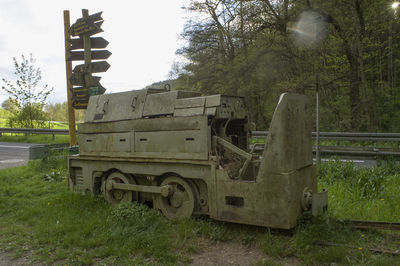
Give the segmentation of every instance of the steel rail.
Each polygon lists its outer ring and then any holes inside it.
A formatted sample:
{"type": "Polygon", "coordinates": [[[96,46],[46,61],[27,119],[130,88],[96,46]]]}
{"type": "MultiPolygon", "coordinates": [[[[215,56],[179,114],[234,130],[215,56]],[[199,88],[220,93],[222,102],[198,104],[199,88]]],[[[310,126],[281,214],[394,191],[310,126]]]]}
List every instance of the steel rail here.
{"type": "MultiPolygon", "coordinates": [[[[314,244],[321,246],[332,247],[342,247],[354,249],[362,250],[362,248],[358,246],[351,245],[332,242],[316,241],[314,244]]],[[[370,252],[383,254],[396,255],[400,255],[400,254],[399,250],[391,250],[376,248],[367,248],[369,247],[365,248],[370,251],[370,252]]]]}
{"type": "Polygon", "coordinates": [[[396,222],[373,221],[355,220],[343,220],[344,224],[349,225],[349,226],[361,229],[374,229],[393,230],[400,230],[400,223],[396,222]]]}

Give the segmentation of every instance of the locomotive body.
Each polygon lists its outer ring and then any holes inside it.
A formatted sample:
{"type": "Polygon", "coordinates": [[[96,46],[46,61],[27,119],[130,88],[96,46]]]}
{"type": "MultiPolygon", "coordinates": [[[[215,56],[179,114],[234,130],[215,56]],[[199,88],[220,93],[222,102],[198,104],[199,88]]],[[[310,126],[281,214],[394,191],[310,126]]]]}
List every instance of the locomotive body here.
{"type": "Polygon", "coordinates": [[[169,218],[189,217],[194,214],[207,215],[217,220],[286,229],[293,228],[299,216],[307,209],[317,216],[327,207],[327,191],[317,193],[316,169],[313,164],[311,130],[311,106],[306,96],[294,94],[282,94],[275,110],[262,156],[247,151],[249,130],[246,111],[241,97],[221,95],[201,96],[195,92],[145,89],[141,90],[94,96],[90,98],[84,122],[78,126],[79,136],[79,154],[69,156],[69,188],[75,191],[88,192],[94,195],[103,194],[106,200],[112,203],[136,201],[149,202],[169,218]]]}

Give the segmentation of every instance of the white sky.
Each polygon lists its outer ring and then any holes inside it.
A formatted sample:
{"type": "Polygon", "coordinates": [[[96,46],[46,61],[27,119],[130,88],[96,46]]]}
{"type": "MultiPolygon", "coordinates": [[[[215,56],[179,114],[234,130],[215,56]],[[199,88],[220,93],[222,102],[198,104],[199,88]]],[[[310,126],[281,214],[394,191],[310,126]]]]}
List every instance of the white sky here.
{"type": "MultiPolygon", "coordinates": [[[[103,77],[100,82],[109,92],[117,92],[135,89],[140,89],[155,82],[167,79],[169,70],[174,60],[179,60],[174,52],[183,45],[179,37],[188,14],[181,8],[186,0],[106,0],[0,0],[0,84],[3,85],[1,78],[14,79],[13,57],[20,59],[23,53],[27,58],[31,52],[37,60],[35,65],[41,68],[43,81],[55,89],[49,97],[49,102],[61,102],[66,101],[66,78],[65,74],[63,10],[70,10],[71,24],[82,16],[81,8],[89,9],[89,14],[103,11],[102,16],[104,20],[102,27],[104,31],[93,36],[104,37],[109,43],[106,49],[113,53],[107,60],[111,66],[107,72],[98,74],[103,77]]],[[[0,103],[9,97],[4,91],[0,91],[0,103]]],[[[82,60],[73,64],[81,64],[82,60]]]]}

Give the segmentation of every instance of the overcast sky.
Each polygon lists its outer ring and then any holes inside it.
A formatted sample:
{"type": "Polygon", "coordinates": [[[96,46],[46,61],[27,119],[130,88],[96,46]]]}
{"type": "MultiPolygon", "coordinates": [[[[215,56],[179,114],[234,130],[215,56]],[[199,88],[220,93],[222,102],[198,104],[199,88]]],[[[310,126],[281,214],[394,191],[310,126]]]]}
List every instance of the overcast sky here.
{"type": "MultiPolygon", "coordinates": [[[[109,92],[117,92],[143,88],[151,83],[167,79],[169,70],[174,60],[180,60],[174,53],[183,44],[179,37],[188,15],[182,8],[185,0],[147,0],[143,1],[127,0],[67,0],[0,0],[0,78],[14,79],[13,56],[19,59],[22,53],[28,57],[31,52],[37,60],[35,65],[41,68],[44,82],[55,88],[48,100],[53,103],[66,101],[66,86],[64,48],[63,10],[70,10],[71,24],[82,16],[81,8],[89,9],[89,15],[103,10],[104,22],[102,26],[103,32],[93,36],[104,37],[109,43],[107,48],[112,54],[108,61],[111,66],[107,72],[100,74],[102,76],[101,83],[109,92]]],[[[0,104],[8,97],[5,91],[0,91],[0,104]]]]}

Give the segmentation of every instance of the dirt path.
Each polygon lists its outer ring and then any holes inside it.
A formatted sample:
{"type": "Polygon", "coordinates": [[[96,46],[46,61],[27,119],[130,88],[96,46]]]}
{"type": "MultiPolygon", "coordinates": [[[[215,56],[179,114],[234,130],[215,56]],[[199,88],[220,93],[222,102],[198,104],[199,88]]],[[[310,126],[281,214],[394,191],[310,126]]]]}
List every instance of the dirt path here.
{"type": "MultiPolygon", "coordinates": [[[[191,266],[210,266],[214,265],[223,266],[235,266],[233,265],[247,266],[259,264],[263,265],[267,262],[274,264],[283,265],[300,265],[299,261],[294,258],[275,259],[267,256],[260,248],[254,247],[247,247],[243,244],[231,241],[228,242],[212,243],[205,241],[200,244],[200,253],[194,254],[191,257],[191,266]]],[[[24,256],[14,259],[12,258],[12,254],[4,251],[0,249],[0,266],[18,266],[27,265],[38,266],[44,264],[36,263],[32,263],[29,258],[29,256],[24,256]]]]}
{"type": "Polygon", "coordinates": [[[274,259],[265,254],[260,248],[254,247],[247,247],[240,243],[230,241],[228,242],[213,243],[211,244],[205,242],[201,244],[201,253],[195,254],[191,256],[192,261],[190,265],[197,266],[209,266],[213,265],[226,266],[241,265],[239,266],[255,265],[259,263],[263,266],[265,262],[275,263],[281,265],[298,265],[300,264],[298,260],[294,258],[280,259],[274,259]]]}
{"type": "Polygon", "coordinates": [[[32,264],[28,258],[26,257],[25,256],[14,259],[12,259],[12,255],[11,254],[0,249],[0,266],[13,266],[32,265],[41,265],[34,263],[32,264]]]}

